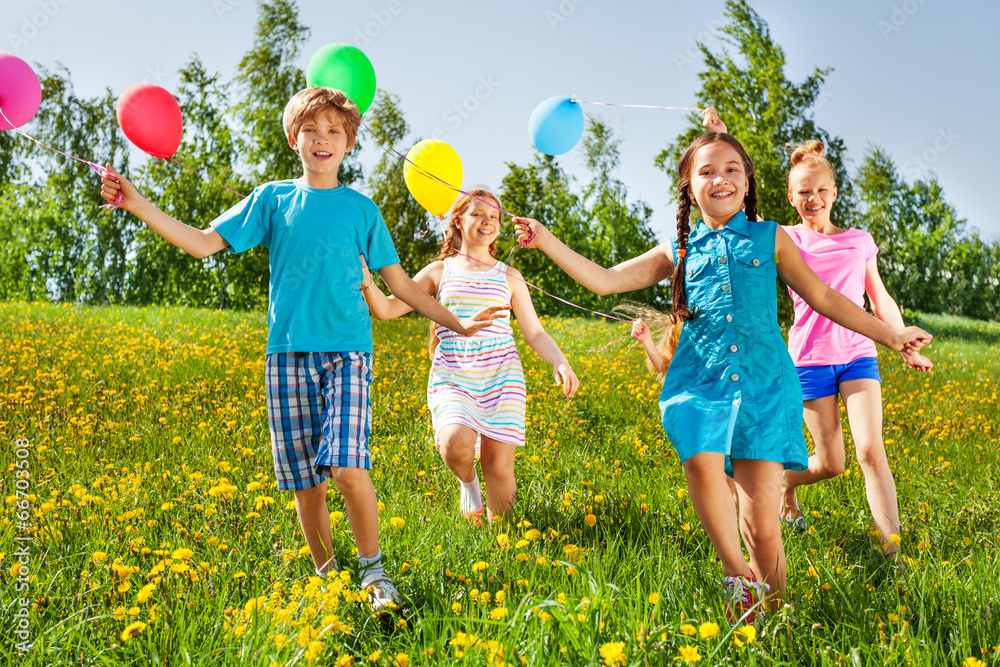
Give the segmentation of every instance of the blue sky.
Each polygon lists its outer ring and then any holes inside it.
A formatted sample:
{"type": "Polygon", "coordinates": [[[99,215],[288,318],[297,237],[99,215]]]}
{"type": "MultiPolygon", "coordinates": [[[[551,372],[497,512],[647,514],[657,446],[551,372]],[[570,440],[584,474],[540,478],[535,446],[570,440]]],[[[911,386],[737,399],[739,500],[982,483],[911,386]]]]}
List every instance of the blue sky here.
{"type": "MultiPolygon", "coordinates": [[[[385,0],[342,2],[299,0],[300,20],[313,29],[299,61],[303,68],[314,50],[329,42],[354,42],[373,60],[380,87],[398,95],[415,139],[439,133],[462,157],[467,182],[498,186],[507,162],[527,163],[533,155],[526,127],[531,110],[546,97],[563,94],[613,103],[694,106],[701,63],[693,44],[700,40],[717,49],[723,6],[722,0],[693,2],[582,0],[508,0],[504,2],[385,0]]],[[[983,0],[845,0],[838,2],[755,0],[751,5],[768,22],[773,38],[786,50],[786,76],[799,82],[816,67],[833,67],[815,116],[820,126],[846,140],[854,167],[872,143],[886,148],[908,180],[936,173],[950,202],[987,238],[1000,238],[1000,224],[987,203],[998,185],[985,181],[987,158],[1000,150],[1000,134],[992,127],[1000,93],[994,46],[1000,19],[1000,3],[983,0]]],[[[252,45],[257,9],[253,0],[147,0],[109,4],[83,0],[6,0],[0,31],[0,49],[46,67],[67,66],[78,95],[96,96],[109,87],[116,96],[133,83],[147,80],[174,90],[178,71],[196,52],[209,69],[230,79],[242,54],[252,45]]],[[[684,127],[684,112],[587,106],[585,111],[610,123],[622,137],[620,177],[628,186],[631,199],[641,198],[654,208],[653,226],[662,240],[673,233],[674,205],[670,202],[669,179],[652,165],[655,155],[684,127]]],[[[560,158],[568,173],[585,176],[577,153],[560,158]]]]}

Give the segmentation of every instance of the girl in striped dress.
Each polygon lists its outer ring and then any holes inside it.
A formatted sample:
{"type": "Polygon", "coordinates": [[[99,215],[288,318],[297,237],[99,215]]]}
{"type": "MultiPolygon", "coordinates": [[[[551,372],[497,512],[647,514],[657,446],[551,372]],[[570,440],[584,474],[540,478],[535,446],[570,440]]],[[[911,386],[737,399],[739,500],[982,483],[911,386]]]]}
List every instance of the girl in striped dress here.
{"type": "MultiPolygon", "coordinates": [[[[508,315],[494,319],[492,324],[470,337],[455,335],[449,330],[432,324],[431,346],[432,360],[427,392],[437,447],[444,461],[460,482],[460,513],[472,523],[480,526],[484,507],[474,459],[479,456],[486,486],[486,510],[490,519],[508,514],[516,492],[514,465],[516,447],[524,445],[526,395],[525,382],[508,315]]],[[[552,366],[555,380],[571,398],[580,384],[564,354],[539,321],[526,286],[517,270],[494,258],[501,220],[499,199],[485,187],[479,187],[460,195],[452,209],[441,255],[415,275],[414,281],[460,318],[470,316],[484,308],[511,305],[527,343],[552,366]],[[492,199],[497,209],[485,202],[492,199]]],[[[366,277],[361,288],[372,314],[381,321],[396,318],[412,310],[406,303],[375,289],[365,268],[366,277]]]]}

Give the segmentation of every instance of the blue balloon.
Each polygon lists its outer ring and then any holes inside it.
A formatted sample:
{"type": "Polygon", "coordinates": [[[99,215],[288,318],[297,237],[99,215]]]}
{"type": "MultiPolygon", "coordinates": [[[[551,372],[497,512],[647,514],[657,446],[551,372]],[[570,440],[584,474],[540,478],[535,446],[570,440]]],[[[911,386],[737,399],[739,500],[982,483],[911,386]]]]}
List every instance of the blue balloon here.
{"type": "Polygon", "coordinates": [[[528,125],[529,135],[534,146],[545,155],[556,156],[569,152],[580,140],[584,127],[584,114],[580,104],[565,96],[556,96],[547,99],[538,105],[531,114],[528,125]]]}

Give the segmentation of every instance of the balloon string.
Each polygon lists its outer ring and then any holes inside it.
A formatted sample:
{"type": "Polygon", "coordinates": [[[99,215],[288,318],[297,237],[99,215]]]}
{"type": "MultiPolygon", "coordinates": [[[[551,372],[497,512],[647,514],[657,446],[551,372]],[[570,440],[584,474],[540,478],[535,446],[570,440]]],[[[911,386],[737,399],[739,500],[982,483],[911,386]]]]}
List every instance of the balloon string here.
{"type": "MultiPolygon", "coordinates": [[[[22,131],[16,127],[6,116],[0,107],[0,115],[7,124],[19,134],[45,149],[80,162],[89,166],[99,175],[103,178],[107,174],[104,168],[90,161],[70,154],[47,145],[22,131]]],[[[103,204],[98,208],[119,208],[123,198],[123,193],[119,191],[114,201],[110,203],[103,204]]]]}
{"type": "Polygon", "coordinates": [[[213,179],[207,175],[203,174],[192,168],[184,164],[172,157],[164,158],[164,159],[169,162],[176,164],[186,170],[200,177],[204,181],[214,184],[244,199],[245,195],[213,179]]]}
{"type": "Polygon", "coordinates": [[[642,108],[653,109],[680,110],[701,112],[705,109],[697,108],[666,106],[650,105],[628,104],[621,104],[601,102],[580,100],[581,99],[571,98],[570,101],[575,103],[619,107],[642,108]]]}
{"type": "Polygon", "coordinates": [[[471,194],[449,183],[436,175],[429,172],[411,160],[405,155],[399,152],[382,140],[383,139],[362,121],[361,125],[375,138],[376,142],[384,152],[400,159],[409,164],[421,174],[444,185],[459,194],[463,194],[513,218],[518,216],[506,210],[492,202],[471,194]]]}

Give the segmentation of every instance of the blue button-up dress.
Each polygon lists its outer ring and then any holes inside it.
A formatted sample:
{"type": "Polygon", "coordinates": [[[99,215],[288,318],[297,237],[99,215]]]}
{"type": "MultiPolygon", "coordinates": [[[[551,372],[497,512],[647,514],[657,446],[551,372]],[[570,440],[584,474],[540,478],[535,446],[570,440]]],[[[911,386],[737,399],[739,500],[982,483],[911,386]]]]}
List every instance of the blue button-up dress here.
{"type": "MultiPolygon", "coordinates": [[[[724,228],[713,231],[700,219],[690,234],[687,245],[685,281],[689,307],[697,316],[684,324],[675,355],[665,377],[660,400],[662,425],[683,462],[695,454],[706,451],[726,454],[726,473],[732,475],[731,458],[754,459],[781,462],[786,469],[803,470],[809,463],[802,430],[803,399],[799,380],[778,326],[775,248],[776,222],[749,222],[744,213],[739,211],[724,228]]],[[[675,238],[672,242],[675,260],[677,247],[675,238]]]]}

